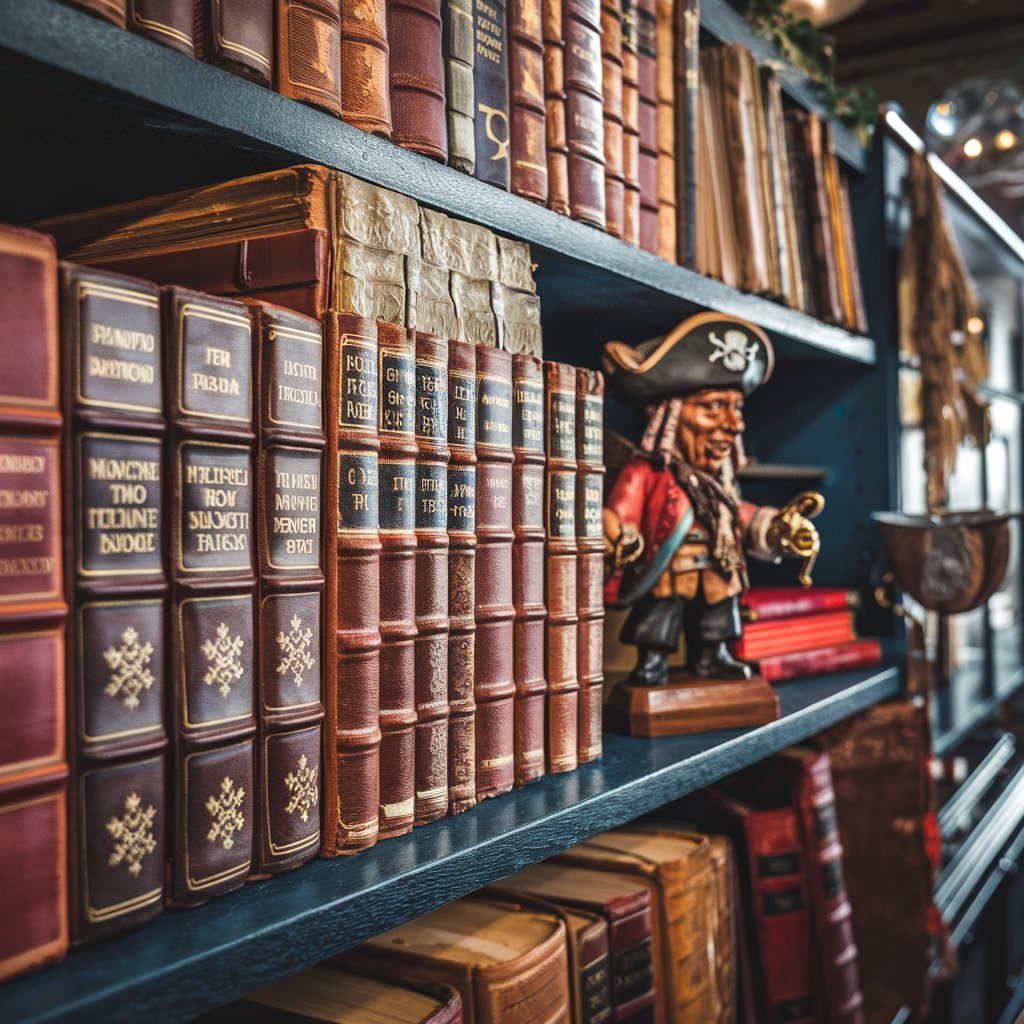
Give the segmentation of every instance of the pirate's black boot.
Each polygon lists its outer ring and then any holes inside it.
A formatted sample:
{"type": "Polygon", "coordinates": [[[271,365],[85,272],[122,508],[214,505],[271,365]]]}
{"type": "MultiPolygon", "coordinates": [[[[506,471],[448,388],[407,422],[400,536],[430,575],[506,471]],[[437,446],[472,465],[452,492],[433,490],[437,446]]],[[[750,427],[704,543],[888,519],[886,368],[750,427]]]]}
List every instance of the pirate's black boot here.
{"type": "Polygon", "coordinates": [[[691,663],[691,670],[696,676],[736,679],[750,679],[754,675],[752,666],[735,658],[724,641],[701,644],[699,656],[691,663]]]}
{"type": "Polygon", "coordinates": [[[630,685],[654,686],[666,684],[668,675],[668,653],[649,647],[640,647],[637,665],[626,681],[630,685]]]}

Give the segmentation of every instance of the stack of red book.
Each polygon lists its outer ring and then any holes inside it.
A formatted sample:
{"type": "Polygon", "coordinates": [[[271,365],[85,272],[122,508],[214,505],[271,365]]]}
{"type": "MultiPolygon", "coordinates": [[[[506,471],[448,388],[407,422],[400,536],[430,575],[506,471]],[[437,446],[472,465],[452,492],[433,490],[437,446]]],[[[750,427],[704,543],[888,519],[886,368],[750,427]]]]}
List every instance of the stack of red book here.
{"type": "Polygon", "coordinates": [[[853,612],[861,604],[858,591],[841,588],[820,587],[810,588],[767,587],[751,589],[743,598],[742,607],[744,622],[743,636],[735,643],[736,656],[746,661],[759,662],[761,675],[770,682],[860,667],[871,667],[881,663],[881,649],[878,639],[858,639],[853,612]]]}

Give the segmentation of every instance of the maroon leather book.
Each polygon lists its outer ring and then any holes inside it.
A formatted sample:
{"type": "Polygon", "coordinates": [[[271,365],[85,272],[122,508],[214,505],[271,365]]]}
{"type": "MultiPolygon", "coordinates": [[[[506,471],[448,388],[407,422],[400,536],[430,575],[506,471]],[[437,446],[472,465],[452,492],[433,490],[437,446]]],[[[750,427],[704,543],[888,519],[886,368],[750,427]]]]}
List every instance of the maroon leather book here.
{"type": "MultiPolygon", "coordinates": [[[[334,729],[334,756],[325,758],[323,855],[350,854],[373,845],[377,841],[380,785],[379,666],[380,634],[380,542],[378,530],[378,414],[379,406],[377,325],[373,320],[350,314],[331,313],[324,319],[328,356],[326,535],[336,537],[336,557],[326,559],[325,622],[335,624],[335,659],[325,659],[326,730],[334,729]]],[[[324,747],[332,749],[329,734],[324,747]]]]}
{"type": "Polygon", "coordinates": [[[603,0],[601,7],[602,83],[604,132],[606,231],[616,237],[623,237],[625,193],[623,157],[624,153],[623,122],[623,21],[621,0],[603,0]]]}
{"type": "Polygon", "coordinates": [[[515,692],[512,669],[514,607],[512,589],[513,564],[512,475],[512,355],[507,352],[483,346],[477,347],[477,420],[476,424],[477,478],[475,597],[475,698],[476,792],[478,800],[498,795],[512,789],[514,775],[513,707],[515,692]]]}
{"type": "Polygon", "coordinates": [[[622,48],[623,164],[624,194],[623,239],[635,245],[640,245],[640,103],[639,84],[641,21],[642,16],[636,0],[622,0],[622,23],[623,27],[622,48]]]}
{"type": "Polygon", "coordinates": [[[545,412],[543,363],[535,356],[517,353],[513,358],[512,442],[514,455],[512,486],[512,516],[514,533],[512,581],[515,616],[513,627],[513,678],[515,686],[514,721],[515,783],[520,786],[545,774],[545,696],[547,688],[544,659],[546,610],[544,589],[545,555],[544,485],[545,479],[545,412]]]}
{"type": "Polygon", "coordinates": [[[123,29],[126,27],[126,0],[67,0],[73,5],[91,14],[109,21],[123,29]]]}
{"type": "Polygon", "coordinates": [[[601,758],[602,749],[604,601],[603,596],[604,572],[603,493],[604,463],[603,446],[604,378],[599,370],[576,369],[577,425],[577,506],[576,525],[578,550],[577,573],[577,600],[578,622],[577,645],[579,692],[577,750],[580,764],[601,758]]]}
{"type": "Polygon", "coordinates": [[[807,651],[778,655],[760,659],[758,663],[760,673],[766,681],[773,682],[794,678],[830,673],[853,668],[879,666],[882,662],[882,653],[880,641],[875,639],[859,639],[840,644],[807,651]]]}
{"type": "Polygon", "coordinates": [[[274,78],[274,0],[201,0],[202,18],[197,5],[197,29],[196,52],[207,62],[265,86],[270,86],[274,78]]]}
{"type": "Polygon", "coordinates": [[[275,7],[274,89],[280,94],[318,107],[337,116],[341,116],[340,69],[340,8],[338,0],[278,0],[275,7]]]}
{"type": "Polygon", "coordinates": [[[658,250],[658,166],[657,85],[656,65],[657,47],[655,0],[637,0],[633,11],[637,24],[637,63],[639,154],[638,175],[640,195],[640,247],[656,254],[658,250]]]}
{"type": "Polygon", "coordinates": [[[417,450],[415,470],[415,522],[416,544],[415,573],[415,703],[416,707],[414,824],[423,824],[446,815],[448,809],[449,549],[447,526],[448,450],[448,343],[435,336],[416,331],[415,396],[415,431],[417,450]]]}
{"type": "Polygon", "coordinates": [[[168,810],[166,792],[167,729],[166,626],[168,584],[164,543],[164,368],[159,289],[150,283],[64,262],[60,268],[64,411],[70,434],[64,457],[64,502],[67,593],[71,596],[67,658],[69,759],[76,782],[68,793],[73,838],[69,874],[72,937],[82,940],[122,930],[156,916],[163,908],[168,810]]]}
{"type": "Polygon", "coordinates": [[[0,689],[6,701],[0,720],[0,901],[0,981],[61,959],[68,947],[66,838],[65,671],[65,608],[62,582],[59,357],[56,247],[50,237],[27,229],[0,227],[0,495],[0,657],[0,689]]]}
{"type": "Polygon", "coordinates": [[[342,115],[345,121],[368,132],[391,138],[392,126],[386,8],[386,0],[367,0],[359,4],[342,3],[341,8],[341,97],[342,115]]]}
{"type": "Polygon", "coordinates": [[[258,401],[256,536],[259,573],[256,604],[258,625],[257,690],[256,820],[253,874],[259,876],[290,870],[315,857],[320,844],[323,720],[322,673],[325,624],[322,612],[324,583],[323,504],[324,418],[324,347],[320,322],[268,304],[251,302],[254,343],[253,363],[258,401]]]}
{"type": "Polygon", "coordinates": [[[507,9],[509,60],[508,58],[511,174],[511,191],[545,205],[548,199],[548,173],[546,151],[546,101],[544,85],[544,47],[542,31],[541,0],[509,0],[507,9]]]}
{"type": "Polygon", "coordinates": [[[569,178],[565,67],[564,4],[567,0],[542,0],[542,34],[544,50],[544,82],[546,117],[546,148],[548,176],[548,207],[558,212],[569,216],[569,178]]]}
{"type": "Polygon", "coordinates": [[[601,45],[601,0],[563,0],[563,32],[565,40],[566,135],[569,153],[568,160],[569,203],[571,217],[605,230],[605,171],[602,64],[601,45]]]}
{"type": "Polygon", "coordinates": [[[741,609],[744,620],[749,622],[785,619],[824,612],[859,608],[861,603],[859,591],[841,587],[756,587],[746,591],[741,600],[741,609]]]}
{"type": "Polygon", "coordinates": [[[681,0],[675,10],[675,105],[674,126],[677,147],[676,162],[676,196],[678,212],[677,259],[680,264],[692,268],[696,266],[697,236],[698,163],[700,84],[699,34],[700,30],[700,0],[681,0]]]}
{"type": "Polygon", "coordinates": [[[578,592],[577,545],[576,374],[574,368],[562,363],[545,362],[547,455],[545,490],[545,508],[547,527],[546,566],[546,665],[548,685],[547,716],[547,762],[550,773],[574,770],[578,763],[578,727],[579,683],[577,662],[578,592]]]}
{"type": "Polygon", "coordinates": [[[441,0],[387,0],[388,57],[393,141],[405,148],[445,162],[448,154],[441,12],[441,0]]]}
{"type": "Polygon", "coordinates": [[[196,904],[241,886],[250,872],[254,831],[254,700],[257,638],[253,610],[255,584],[253,454],[252,328],[246,305],[171,286],[163,290],[164,376],[169,424],[171,610],[168,640],[174,723],[172,858],[171,900],[182,905],[196,904]]]}
{"type": "Polygon", "coordinates": [[[197,31],[202,11],[195,7],[195,0],[127,0],[127,27],[134,32],[192,56],[197,56],[197,31]]]}
{"type": "Polygon", "coordinates": [[[447,496],[447,524],[449,544],[449,584],[448,689],[449,711],[448,734],[448,791],[449,813],[457,814],[476,805],[475,705],[474,688],[476,623],[475,617],[476,491],[476,347],[466,342],[450,341],[449,346],[448,379],[448,438],[450,454],[447,496]]]}

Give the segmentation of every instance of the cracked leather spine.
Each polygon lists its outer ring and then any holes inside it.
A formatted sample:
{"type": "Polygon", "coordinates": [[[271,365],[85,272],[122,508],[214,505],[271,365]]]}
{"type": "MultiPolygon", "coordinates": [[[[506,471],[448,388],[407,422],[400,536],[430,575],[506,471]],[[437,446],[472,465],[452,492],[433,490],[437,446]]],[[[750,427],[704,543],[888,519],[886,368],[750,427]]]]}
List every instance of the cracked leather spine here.
{"type": "Polygon", "coordinates": [[[282,95],[320,108],[336,116],[341,117],[340,60],[340,8],[338,0],[278,0],[275,6],[274,90],[282,95]]]}
{"type": "Polygon", "coordinates": [[[615,237],[623,237],[624,225],[625,186],[623,160],[624,133],[623,124],[623,21],[621,0],[603,0],[601,10],[602,83],[604,132],[606,230],[615,237]]]}
{"type": "Polygon", "coordinates": [[[511,184],[512,192],[545,205],[548,198],[548,172],[546,158],[546,115],[544,85],[544,52],[541,15],[541,0],[508,0],[508,44],[511,184]]]}
{"type": "Polygon", "coordinates": [[[640,140],[639,21],[637,0],[622,0],[622,75],[623,161],[624,200],[622,238],[634,245],[640,245],[640,140]]]}
{"type": "Polygon", "coordinates": [[[392,135],[392,115],[390,99],[386,0],[361,0],[357,3],[341,4],[341,102],[343,119],[358,128],[390,139],[392,135]]]}

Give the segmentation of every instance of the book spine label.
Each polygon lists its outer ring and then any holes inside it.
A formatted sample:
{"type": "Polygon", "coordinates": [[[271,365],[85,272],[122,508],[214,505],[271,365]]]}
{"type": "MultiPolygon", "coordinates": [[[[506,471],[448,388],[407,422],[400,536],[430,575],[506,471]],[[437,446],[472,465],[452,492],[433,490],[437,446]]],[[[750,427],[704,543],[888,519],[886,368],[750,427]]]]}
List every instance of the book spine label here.
{"type": "Polygon", "coordinates": [[[473,174],[479,179],[506,190],[510,189],[509,128],[509,85],[507,59],[507,24],[505,0],[473,0],[475,55],[473,70],[475,112],[474,117],[475,161],[473,174]]]}
{"type": "Polygon", "coordinates": [[[566,138],[569,152],[568,163],[569,206],[571,216],[605,230],[604,126],[601,43],[601,15],[600,0],[564,0],[566,121],[566,138]]]}
{"type": "Polygon", "coordinates": [[[620,949],[612,948],[611,961],[612,995],[616,1022],[637,1022],[652,1019],[655,1005],[653,956],[648,919],[648,937],[620,949]]]}
{"type": "Polygon", "coordinates": [[[640,245],[640,106],[639,77],[641,13],[636,0],[622,0],[623,45],[622,50],[623,158],[624,198],[623,239],[635,245],[640,245]]]}
{"type": "Polygon", "coordinates": [[[602,83],[604,132],[606,230],[615,237],[623,238],[625,191],[623,159],[624,151],[623,124],[623,32],[621,0],[603,0],[601,11],[602,83]]]}
{"type": "Polygon", "coordinates": [[[265,86],[270,86],[274,78],[274,5],[273,0],[204,0],[205,20],[203,39],[203,56],[209,62],[265,86]]]}
{"type": "Polygon", "coordinates": [[[654,0],[639,0],[633,10],[636,20],[639,156],[638,171],[640,214],[640,246],[648,251],[658,253],[658,197],[657,76],[656,72],[657,50],[657,26],[654,0]]]}
{"type": "Polygon", "coordinates": [[[511,166],[510,172],[512,192],[546,205],[548,197],[548,171],[546,161],[546,112],[544,88],[544,50],[542,34],[541,0],[508,0],[508,17],[511,166]]]}
{"type": "Polygon", "coordinates": [[[341,99],[342,115],[345,121],[368,132],[391,139],[392,121],[389,82],[389,62],[385,0],[369,0],[358,6],[341,4],[341,99]]]}
{"type": "Polygon", "coordinates": [[[495,349],[477,348],[477,421],[476,425],[477,477],[475,608],[476,791],[479,800],[510,790],[514,777],[513,702],[515,691],[512,675],[513,630],[512,569],[513,526],[512,519],[512,354],[495,349]]]}
{"type": "Polygon", "coordinates": [[[275,4],[276,34],[274,90],[282,95],[311,104],[336,116],[341,116],[340,65],[340,8],[336,0],[283,0],[275,4]]]}
{"type": "Polygon", "coordinates": [[[475,132],[474,127],[476,110],[474,84],[475,47],[474,12],[472,0],[445,0],[442,7],[443,31],[442,43],[445,68],[446,102],[449,164],[464,173],[473,174],[476,160],[475,132]]]}
{"type": "Polygon", "coordinates": [[[570,214],[566,94],[564,0],[542,0],[542,25],[545,103],[546,111],[546,152],[549,186],[548,207],[565,215],[570,214]]]}
{"type": "Polygon", "coordinates": [[[674,42],[674,0],[656,0],[656,36],[657,42],[656,63],[657,119],[656,132],[657,144],[658,256],[675,263],[677,255],[677,231],[678,221],[676,187],[676,148],[680,141],[676,138],[675,85],[675,63],[677,59],[674,42]]]}
{"type": "Polygon", "coordinates": [[[127,27],[132,31],[191,56],[197,56],[196,19],[192,4],[181,3],[176,0],[127,0],[127,27]]]}

